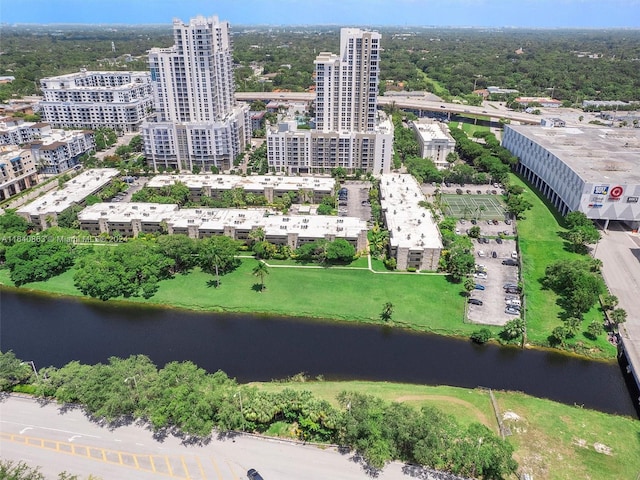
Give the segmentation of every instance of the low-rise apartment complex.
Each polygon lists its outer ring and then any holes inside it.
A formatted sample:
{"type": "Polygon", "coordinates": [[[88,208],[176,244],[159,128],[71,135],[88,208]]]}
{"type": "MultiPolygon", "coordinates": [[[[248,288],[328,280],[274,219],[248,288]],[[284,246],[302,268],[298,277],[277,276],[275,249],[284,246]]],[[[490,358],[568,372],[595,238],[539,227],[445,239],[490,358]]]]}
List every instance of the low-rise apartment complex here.
{"type": "Polygon", "coordinates": [[[94,235],[104,233],[129,237],[133,237],[141,233],[153,233],[184,234],[194,238],[203,238],[214,235],[225,235],[237,240],[247,240],[251,231],[261,228],[268,242],[278,245],[287,245],[294,250],[303,244],[322,239],[332,241],[338,238],[343,238],[353,245],[357,251],[365,251],[367,243],[367,226],[365,221],[351,217],[284,215],[272,210],[263,208],[239,209],[195,208],[180,209],[176,204],[131,203],[127,204],[99,203],[88,207],[78,214],[81,228],[94,235]]]}
{"type": "Polygon", "coordinates": [[[443,247],[440,233],[430,211],[418,204],[426,199],[413,175],[403,174],[391,174],[381,176],[380,181],[380,199],[386,225],[389,232],[389,242],[390,256],[396,259],[398,269],[403,270],[409,269],[437,271],[441,252],[443,247]]]}
{"type": "Polygon", "coordinates": [[[234,189],[242,189],[246,194],[263,195],[270,203],[286,194],[295,193],[298,202],[320,203],[324,197],[333,195],[335,187],[335,179],[328,177],[298,177],[276,176],[250,176],[201,174],[197,175],[183,174],[175,175],[158,175],[152,178],[146,185],[150,188],[160,188],[172,185],[179,182],[189,187],[191,201],[197,201],[204,196],[215,198],[221,198],[225,193],[234,189]]]}
{"type": "Polygon", "coordinates": [[[30,151],[13,146],[9,147],[0,147],[0,200],[4,200],[9,198],[16,194],[37,184],[38,180],[37,165],[30,151]]]}
{"type": "Polygon", "coordinates": [[[76,205],[82,205],[87,197],[98,192],[113,180],[119,173],[118,169],[108,168],[102,169],[91,169],[79,174],[70,180],[60,189],[49,192],[17,210],[17,213],[37,228],[44,229],[57,225],[57,216],[70,207],[76,205]]]}

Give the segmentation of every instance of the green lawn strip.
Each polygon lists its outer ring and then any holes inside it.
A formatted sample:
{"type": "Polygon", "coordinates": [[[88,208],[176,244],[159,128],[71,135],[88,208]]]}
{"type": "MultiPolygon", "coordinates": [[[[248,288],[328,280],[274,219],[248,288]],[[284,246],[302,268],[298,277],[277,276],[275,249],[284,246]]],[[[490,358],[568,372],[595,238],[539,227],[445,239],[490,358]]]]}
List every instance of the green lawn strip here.
{"type": "MultiPolygon", "coordinates": [[[[535,479],[553,479],[600,478],[633,479],[640,469],[640,422],[633,419],[570,406],[544,399],[540,399],[516,392],[494,391],[502,415],[506,426],[510,427],[512,434],[506,438],[515,448],[515,457],[519,463],[522,471],[532,473],[535,479]],[[594,451],[594,443],[600,443],[612,449],[611,455],[594,451]],[[579,446],[583,439],[585,446],[579,446]]],[[[286,388],[309,391],[337,406],[336,397],[340,391],[353,391],[374,395],[387,401],[402,401],[415,407],[432,406],[456,417],[462,425],[477,421],[484,423],[497,433],[497,424],[487,391],[479,389],[471,390],[457,387],[412,385],[384,382],[351,381],[347,382],[317,381],[302,382],[274,382],[249,384],[266,391],[276,392],[286,388]]]]}
{"type": "Polygon", "coordinates": [[[319,398],[324,399],[337,406],[336,396],[344,390],[353,391],[378,397],[388,402],[402,402],[410,405],[417,409],[426,406],[433,406],[447,413],[455,416],[457,420],[464,424],[468,424],[476,421],[485,424],[498,434],[498,428],[487,391],[477,389],[473,390],[447,386],[434,386],[414,385],[386,382],[356,381],[340,382],[326,381],[293,382],[256,382],[249,384],[270,392],[278,392],[285,388],[289,388],[298,391],[309,391],[319,398]]]}
{"type": "Polygon", "coordinates": [[[519,418],[515,420],[505,420],[505,425],[509,426],[513,435],[507,438],[517,448],[515,457],[523,470],[532,474],[532,478],[559,479],[573,480],[578,478],[605,479],[635,479],[640,469],[640,422],[633,419],[565,405],[548,400],[535,398],[520,393],[510,392],[495,392],[503,417],[507,411],[515,413],[519,418]],[[610,454],[598,453],[593,444],[601,444],[611,449],[610,454]]]}
{"type": "MultiPolygon", "coordinates": [[[[287,266],[313,266],[317,267],[319,266],[317,262],[307,261],[298,261],[294,259],[269,259],[264,261],[269,265],[280,266],[282,265],[287,266]]],[[[366,255],[357,258],[350,263],[345,265],[338,265],[330,267],[331,268],[339,267],[340,268],[368,268],[368,261],[366,255]]]]}
{"type": "MultiPolygon", "coordinates": [[[[512,174],[511,181],[525,188],[524,197],[534,205],[525,213],[526,219],[518,221],[517,225],[523,264],[522,276],[525,284],[527,326],[528,342],[543,345],[548,344],[548,338],[554,328],[562,324],[559,314],[562,310],[557,303],[558,297],[554,292],[542,289],[541,280],[544,276],[546,267],[561,259],[580,259],[584,256],[565,250],[565,241],[558,235],[564,230],[553,213],[533,189],[512,174]]],[[[588,339],[584,334],[589,323],[595,319],[602,320],[602,314],[596,306],[585,315],[582,331],[567,342],[570,347],[582,341],[592,356],[613,357],[616,353],[615,347],[606,341],[606,336],[602,335],[595,341],[588,339]]]]}

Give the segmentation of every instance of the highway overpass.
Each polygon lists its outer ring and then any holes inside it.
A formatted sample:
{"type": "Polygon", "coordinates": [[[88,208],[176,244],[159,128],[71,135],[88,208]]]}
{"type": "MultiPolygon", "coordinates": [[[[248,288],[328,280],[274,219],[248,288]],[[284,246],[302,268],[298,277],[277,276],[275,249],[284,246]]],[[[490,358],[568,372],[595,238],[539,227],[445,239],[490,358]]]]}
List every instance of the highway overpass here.
{"type": "MultiPolygon", "coordinates": [[[[540,124],[540,116],[511,111],[504,109],[499,110],[492,107],[476,107],[430,100],[425,97],[395,95],[393,96],[378,96],[378,105],[382,106],[394,104],[401,109],[407,109],[436,112],[450,114],[459,114],[474,117],[487,117],[495,121],[504,119],[525,124],[540,124]]],[[[311,102],[315,97],[315,93],[297,92],[236,92],[235,96],[238,101],[248,101],[259,100],[267,102],[271,101],[294,102],[311,102]]]]}

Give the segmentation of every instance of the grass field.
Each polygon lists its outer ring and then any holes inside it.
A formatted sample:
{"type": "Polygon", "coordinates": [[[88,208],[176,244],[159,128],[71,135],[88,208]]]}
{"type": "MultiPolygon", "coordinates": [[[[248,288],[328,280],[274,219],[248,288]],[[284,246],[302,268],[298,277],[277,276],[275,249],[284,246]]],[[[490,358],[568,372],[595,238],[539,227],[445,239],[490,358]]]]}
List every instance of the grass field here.
{"type": "MultiPolygon", "coordinates": [[[[505,206],[500,195],[481,194],[477,195],[476,194],[454,195],[442,194],[442,203],[446,205],[446,215],[458,218],[475,218],[487,220],[488,219],[499,219],[503,220],[505,217],[505,206]]],[[[474,185],[467,187],[473,191],[477,190],[474,185]]]]}
{"type": "MultiPolygon", "coordinates": [[[[270,268],[265,280],[266,290],[262,293],[254,290],[259,281],[251,272],[257,260],[244,258],[236,271],[221,277],[221,286],[217,288],[210,286],[214,277],[197,269],[187,275],[178,275],[173,279],[162,281],[158,292],[150,299],[130,299],[130,301],[164,305],[195,310],[249,312],[376,323],[382,322],[379,317],[386,302],[393,302],[394,311],[390,324],[416,330],[461,336],[467,336],[478,327],[462,323],[465,298],[461,294],[462,286],[448,282],[444,276],[401,273],[374,273],[368,270],[325,268],[270,268]]],[[[36,282],[20,288],[67,295],[82,295],[73,286],[73,269],[45,282],[36,282]]],[[[0,284],[12,285],[7,270],[0,270],[0,284]]]]}
{"type": "MultiPolygon", "coordinates": [[[[559,233],[565,230],[554,215],[551,207],[545,204],[543,198],[537,195],[535,190],[513,175],[511,182],[525,187],[524,197],[534,206],[525,213],[525,219],[517,222],[519,246],[522,253],[523,270],[522,275],[525,286],[528,341],[538,344],[548,344],[548,337],[553,329],[562,324],[558,316],[562,309],[557,304],[558,295],[548,290],[543,290],[540,282],[544,275],[547,266],[561,259],[580,259],[581,255],[568,251],[559,233]]],[[[585,349],[577,348],[585,353],[596,356],[613,357],[616,353],[616,348],[607,342],[604,335],[594,342],[584,335],[588,325],[594,319],[601,320],[603,314],[597,306],[587,313],[580,333],[568,341],[569,346],[573,348],[581,341],[585,349]]]]}
{"type": "MultiPolygon", "coordinates": [[[[635,480],[640,468],[640,422],[633,419],[582,409],[528,396],[517,392],[495,392],[501,414],[513,433],[506,438],[515,448],[515,457],[521,467],[520,471],[532,474],[534,480],[615,479],[635,480]]],[[[460,423],[481,422],[498,434],[497,422],[487,392],[479,389],[472,390],[445,386],[429,386],[398,384],[385,382],[313,382],[300,382],[254,383],[258,388],[270,391],[278,391],[285,388],[310,391],[319,397],[336,404],[335,399],[338,393],[345,390],[371,394],[390,402],[397,401],[405,402],[417,408],[424,406],[433,406],[456,417],[460,423]]]]}
{"type": "MultiPolygon", "coordinates": [[[[471,120],[474,117],[469,117],[469,120],[464,122],[452,121],[449,123],[450,129],[456,128],[460,128],[471,138],[475,132],[490,131],[489,127],[485,125],[481,125],[472,123],[471,120]]],[[[485,119],[484,117],[478,117],[478,119],[485,119]]],[[[485,120],[489,120],[488,116],[485,120]]]]}

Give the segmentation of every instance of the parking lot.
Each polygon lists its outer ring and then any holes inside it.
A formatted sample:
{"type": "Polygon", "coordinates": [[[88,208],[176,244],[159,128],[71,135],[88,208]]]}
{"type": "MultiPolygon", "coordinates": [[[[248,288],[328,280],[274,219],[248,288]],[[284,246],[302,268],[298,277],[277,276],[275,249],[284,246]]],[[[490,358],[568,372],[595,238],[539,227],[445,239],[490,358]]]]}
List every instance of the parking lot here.
{"type": "Polygon", "coordinates": [[[477,266],[475,276],[476,283],[484,288],[484,290],[475,289],[471,293],[471,298],[483,301],[482,305],[468,304],[468,320],[473,323],[503,326],[510,319],[517,318],[518,314],[509,314],[505,312],[506,304],[506,297],[512,297],[514,301],[520,299],[519,295],[507,295],[504,288],[505,284],[518,284],[518,266],[502,265],[503,260],[513,259],[513,253],[516,249],[516,241],[507,239],[503,240],[501,244],[495,239],[486,239],[482,237],[483,243],[478,239],[473,240],[474,244],[474,254],[477,266]],[[495,258],[492,256],[495,251],[495,258]]]}
{"type": "Polygon", "coordinates": [[[338,193],[338,215],[342,216],[357,217],[368,222],[371,220],[371,208],[368,202],[369,196],[370,183],[362,181],[347,181],[340,185],[340,189],[345,189],[347,193],[346,198],[338,193]]]}

